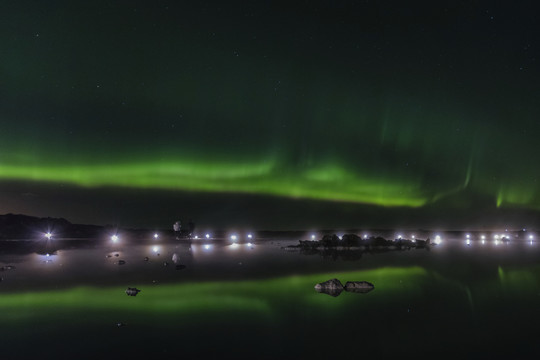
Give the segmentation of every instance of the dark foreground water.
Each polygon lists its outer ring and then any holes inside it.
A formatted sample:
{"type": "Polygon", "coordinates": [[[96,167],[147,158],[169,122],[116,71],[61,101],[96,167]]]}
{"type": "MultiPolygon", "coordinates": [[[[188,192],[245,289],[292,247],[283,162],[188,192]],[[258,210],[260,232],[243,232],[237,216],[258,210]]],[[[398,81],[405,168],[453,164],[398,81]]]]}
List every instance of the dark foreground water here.
{"type": "Polygon", "coordinates": [[[125,238],[117,244],[94,241],[52,241],[43,244],[38,253],[26,251],[27,245],[1,244],[0,277],[0,358],[5,359],[99,359],[139,357],[154,358],[250,358],[255,359],[312,358],[416,358],[525,359],[537,358],[540,352],[540,244],[523,239],[508,243],[474,240],[468,247],[462,237],[445,239],[430,250],[418,250],[362,253],[358,251],[308,254],[281,249],[298,241],[272,240],[254,240],[252,244],[231,245],[228,241],[165,242],[150,239],[146,244],[130,244],[125,238]],[[370,281],[376,288],[367,294],[342,292],[338,297],[317,293],[313,285],[332,278],[347,281],[370,281]],[[126,287],[136,287],[142,291],[135,297],[125,295],[126,287]]]}

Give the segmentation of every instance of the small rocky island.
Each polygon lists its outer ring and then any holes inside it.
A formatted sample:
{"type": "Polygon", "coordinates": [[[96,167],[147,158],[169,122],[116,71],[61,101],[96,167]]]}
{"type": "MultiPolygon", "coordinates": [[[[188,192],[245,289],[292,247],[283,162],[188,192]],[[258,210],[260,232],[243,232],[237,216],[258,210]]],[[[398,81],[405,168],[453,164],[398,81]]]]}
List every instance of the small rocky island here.
{"type": "Polygon", "coordinates": [[[379,249],[383,248],[400,249],[412,249],[410,248],[423,249],[428,248],[431,244],[430,237],[425,240],[417,239],[408,239],[400,238],[392,240],[389,240],[379,236],[375,237],[375,236],[363,238],[355,234],[344,234],[341,238],[335,234],[330,235],[325,235],[319,240],[300,240],[298,245],[292,245],[287,248],[314,249],[345,248],[348,249],[354,248],[363,249],[379,249]]]}
{"type": "Polygon", "coordinates": [[[420,239],[410,239],[398,238],[393,240],[389,240],[379,236],[365,237],[363,238],[355,234],[347,234],[340,237],[335,234],[330,235],[325,235],[319,240],[300,240],[298,245],[291,245],[283,248],[284,250],[295,251],[299,251],[305,255],[319,255],[325,258],[335,260],[340,259],[348,261],[356,261],[361,259],[364,253],[370,254],[417,249],[422,249],[429,250],[432,245],[430,238],[424,240],[420,239]]]}
{"type": "Polygon", "coordinates": [[[369,292],[374,289],[374,285],[372,283],[365,281],[347,281],[344,286],[339,280],[334,278],[324,282],[315,285],[315,290],[320,293],[324,293],[334,297],[338,296],[344,291],[355,293],[360,293],[364,294],[369,292]]]}

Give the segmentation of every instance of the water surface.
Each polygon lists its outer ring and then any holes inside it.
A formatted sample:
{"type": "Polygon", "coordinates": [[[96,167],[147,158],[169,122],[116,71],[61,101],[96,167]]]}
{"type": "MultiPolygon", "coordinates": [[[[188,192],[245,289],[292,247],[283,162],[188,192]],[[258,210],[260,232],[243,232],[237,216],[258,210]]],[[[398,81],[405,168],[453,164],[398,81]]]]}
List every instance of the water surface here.
{"type": "Polygon", "coordinates": [[[25,247],[4,246],[0,258],[0,267],[10,265],[16,268],[0,272],[0,309],[2,356],[9,359],[38,357],[55,359],[72,356],[79,358],[115,358],[135,355],[218,358],[326,358],[335,356],[389,358],[398,356],[488,358],[507,356],[514,358],[530,358],[540,354],[536,329],[540,319],[540,263],[540,244],[520,239],[506,243],[474,239],[468,246],[461,235],[445,238],[441,244],[430,249],[380,252],[361,252],[357,251],[306,255],[283,247],[297,243],[296,239],[267,239],[234,245],[224,240],[165,241],[151,240],[141,243],[125,239],[116,244],[100,241],[59,241],[42,244],[39,253],[20,251],[25,247]],[[332,278],[348,281],[370,281],[376,288],[367,294],[343,293],[336,297],[315,292],[313,285],[332,278]],[[125,295],[126,287],[136,287],[142,291],[135,297],[125,295]]]}

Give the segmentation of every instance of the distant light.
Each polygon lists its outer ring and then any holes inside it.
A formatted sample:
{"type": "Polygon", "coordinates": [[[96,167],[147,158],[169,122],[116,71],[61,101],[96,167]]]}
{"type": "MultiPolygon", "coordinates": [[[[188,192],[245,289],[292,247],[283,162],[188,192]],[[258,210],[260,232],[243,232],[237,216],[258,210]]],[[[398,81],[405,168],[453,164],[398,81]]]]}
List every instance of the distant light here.
{"type": "Polygon", "coordinates": [[[498,245],[498,241],[496,237],[494,244],[497,245],[498,245]]]}
{"type": "Polygon", "coordinates": [[[238,247],[238,244],[236,243],[234,243],[230,245],[232,249],[233,248],[234,249],[238,247]]]}
{"type": "Polygon", "coordinates": [[[498,235],[494,235],[494,237],[496,240],[500,237],[498,235]]]}
{"type": "Polygon", "coordinates": [[[441,239],[440,235],[436,235],[434,242],[435,244],[439,244],[441,243],[441,239]]]}
{"type": "Polygon", "coordinates": [[[209,250],[211,246],[207,244],[205,246],[204,244],[204,249],[209,250]]]}
{"type": "Polygon", "coordinates": [[[252,234],[248,234],[247,237],[250,239],[252,239],[252,234]]]}
{"type": "Polygon", "coordinates": [[[156,240],[159,236],[156,232],[153,236],[156,240]]]}
{"type": "Polygon", "coordinates": [[[415,239],[415,235],[410,236],[413,238],[411,239],[415,239]]]}
{"type": "Polygon", "coordinates": [[[119,238],[117,235],[113,235],[112,237],[111,235],[111,239],[113,242],[117,242],[119,238]]]}
{"type": "Polygon", "coordinates": [[[471,243],[470,239],[467,239],[466,242],[467,245],[470,245],[471,243]]]}
{"type": "Polygon", "coordinates": [[[483,241],[485,239],[485,235],[482,235],[481,238],[483,241]]]}
{"type": "Polygon", "coordinates": [[[482,239],[481,243],[484,244],[485,244],[485,239],[482,239]]]}
{"type": "Polygon", "coordinates": [[[152,249],[154,253],[157,253],[159,251],[159,247],[158,246],[154,246],[152,249]]]}
{"type": "Polygon", "coordinates": [[[469,233],[468,235],[467,233],[466,238],[469,239],[470,237],[469,233]]]}
{"type": "Polygon", "coordinates": [[[47,252],[46,257],[49,257],[51,255],[48,253],[47,252]]]}
{"type": "Polygon", "coordinates": [[[532,236],[531,234],[529,237],[530,240],[533,240],[534,238],[533,234],[532,236]]]}
{"type": "Polygon", "coordinates": [[[364,234],[364,237],[365,239],[369,237],[368,236],[367,234],[364,234]]]}
{"type": "Polygon", "coordinates": [[[248,245],[246,246],[251,247],[253,244],[251,242],[246,244],[248,245]]]}
{"type": "Polygon", "coordinates": [[[400,235],[397,235],[397,238],[400,239],[402,238],[402,235],[398,234],[400,235]]]}
{"type": "Polygon", "coordinates": [[[208,233],[205,235],[206,239],[209,239],[210,237],[210,235],[208,233]]]}
{"type": "Polygon", "coordinates": [[[237,236],[236,235],[232,235],[231,234],[230,239],[234,241],[237,240],[237,236]]]}
{"type": "Polygon", "coordinates": [[[314,240],[315,239],[315,235],[311,235],[311,239],[314,240]]]}
{"type": "Polygon", "coordinates": [[[47,239],[51,239],[52,235],[50,232],[47,232],[45,235],[45,236],[47,239]]]}
{"type": "Polygon", "coordinates": [[[193,237],[196,239],[198,239],[198,236],[196,235],[193,237]]]}

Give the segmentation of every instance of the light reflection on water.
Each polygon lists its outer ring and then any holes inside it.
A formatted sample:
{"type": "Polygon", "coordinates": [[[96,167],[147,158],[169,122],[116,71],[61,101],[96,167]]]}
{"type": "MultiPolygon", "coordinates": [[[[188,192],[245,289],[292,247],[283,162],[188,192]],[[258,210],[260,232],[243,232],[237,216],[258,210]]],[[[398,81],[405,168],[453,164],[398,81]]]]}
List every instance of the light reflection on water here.
{"type": "Polygon", "coordinates": [[[0,289],[6,291],[33,286],[45,287],[52,283],[66,287],[81,284],[104,285],[108,284],[141,283],[148,280],[163,282],[182,282],[192,280],[240,280],[248,278],[264,278],[295,274],[366,269],[387,266],[423,266],[443,273],[465,262],[468,267],[477,266],[481,269],[503,265],[519,266],[534,262],[539,254],[539,248],[530,237],[521,240],[503,241],[496,235],[483,239],[479,236],[467,238],[463,236],[452,237],[446,236],[436,239],[440,243],[431,247],[429,251],[422,249],[413,249],[409,251],[392,251],[379,253],[354,250],[340,252],[345,255],[350,253],[356,256],[331,257],[320,254],[307,255],[286,246],[299,244],[297,240],[259,240],[249,243],[205,240],[169,242],[151,239],[147,244],[128,243],[125,238],[122,243],[97,243],[89,247],[78,248],[77,243],[64,249],[54,251],[54,243],[38,254],[11,254],[4,252],[0,260],[0,266],[17,264],[17,276],[24,280],[9,281],[13,273],[4,273],[4,281],[0,289]],[[185,269],[178,271],[166,267],[168,263],[186,265],[185,269]],[[40,273],[45,264],[47,271],[40,273]]]}
{"type": "MultiPolygon", "coordinates": [[[[382,252],[368,251],[316,252],[309,254],[285,246],[298,244],[298,240],[254,240],[253,244],[203,239],[192,241],[169,242],[156,239],[140,245],[122,237],[122,242],[95,244],[83,247],[69,246],[47,253],[2,253],[0,266],[15,265],[16,269],[3,271],[0,293],[6,296],[29,291],[67,289],[82,285],[91,285],[103,290],[103,295],[96,295],[95,302],[107,306],[110,286],[121,287],[118,296],[110,299],[127,304],[149,304],[123,314],[131,321],[111,317],[106,308],[94,318],[112,323],[112,330],[100,323],[94,326],[124,344],[149,338],[159,329],[159,347],[173,352],[179,338],[202,346],[198,351],[208,351],[203,342],[217,331],[224,342],[217,347],[229,353],[238,352],[238,345],[254,350],[263,349],[274,358],[284,358],[277,344],[297,357],[302,355],[295,345],[301,346],[312,357],[317,357],[317,348],[325,341],[372,341],[374,355],[423,352],[422,348],[410,346],[421,339],[426,352],[440,355],[470,349],[472,353],[505,354],[504,345],[514,349],[522,339],[532,340],[531,324],[540,322],[540,313],[536,305],[540,292],[539,248],[532,239],[524,238],[503,241],[499,235],[487,234],[485,239],[472,232],[468,240],[464,234],[453,236],[441,235],[441,242],[429,250],[421,249],[382,252]],[[337,276],[341,281],[368,280],[374,282],[375,290],[364,295],[345,293],[336,298],[314,292],[313,285],[337,276]],[[510,327],[513,333],[491,353],[487,343],[510,327]],[[136,287],[143,290],[134,300],[122,293],[126,287],[136,287]],[[127,321],[126,330],[113,328],[117,321],[127,321]],[[350,278],[350,274],[365,270],[366,278],[350,278]],[[238,287],[230,291],[230,282],[239,283],[238,287]],[[240,333],[246,344],[235,342],[240,333]],[[384,346],[389,336],[393,342],[384,346]],[[460,349],[450,348],[459,342],[460,349]],[[197,314],[194,320],[189,317],[191,313],[197,314]],[[178,271],[176,265],[186,265],[178,271]],[[146,329],[142,324],[152,324],[146,329]],[[124,333],[108,333],[120,330],[124,333]],[[168,286],[178,284],[178,288],[168,286]]],[[[537,351],[537,347],[529,345],[526,356],[537,351]]],[[[95,333],[82,333],[86,336],[97,337],[95,333]]],[[[108,342],[104,336],[99,341],[108,342]]]]}

